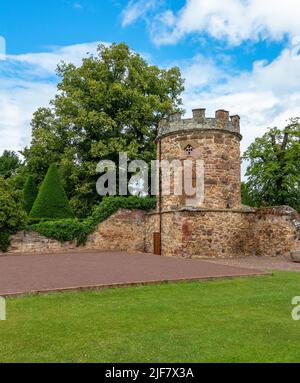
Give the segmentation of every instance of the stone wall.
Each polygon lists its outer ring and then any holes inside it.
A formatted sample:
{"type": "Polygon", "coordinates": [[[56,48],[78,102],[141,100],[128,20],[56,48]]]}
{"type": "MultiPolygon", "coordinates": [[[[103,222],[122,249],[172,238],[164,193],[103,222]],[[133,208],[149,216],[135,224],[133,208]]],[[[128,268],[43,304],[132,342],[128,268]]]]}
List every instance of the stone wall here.
{"type": "Polygon", "coordinates": [[[145,240],[145,211],[120,209],[118,212],[99,225],[96,232],[90,235],[86,245],[86,249],[114,250],[127,251],[144,252],[145,240]]]}
{"type": "Polygon", "coordinates": [[[62,243],[58,241],[47,238],[37,233],[23,231],[11,237],[11,246],[9,252],[14,254],[23,253],[42,253],[65,252],[79,250],[111,250],[130,251],[143,252],[145,241],[145,212],[137,210],[129,210],[121,209],[105,221],[98,225],[97,230],[89,236],[86,246],[78,248],[75,242],[66,242],[62,243]]]}
{"type": "Polygon", "coordinates": [[[300,218],[298,213],[293,209],[287,206],[282,206],[266,209],[258,209],[252,218],[251,221],[255,251],[254,255],[263,256],[289,256],[291,251],[297,248],[300,248],[300,218]]]}
{"type": "MultiPolygon", "coordinates": [[[[188,258],[224,258],[254,256],[289,256],[291,251],[300,244],[298,240],[300,236],[297,232],[297,224],[300,224],[300,219],[295,219],[295,216],[291,216],[291,212],[266,209],[257,211],[253,210],[192,210],[184,209],[180,211],[162,213],[162,256],[176,256],[188,258]]],[[[150,217],[146,230],[151,231],[154,226],[155,217],[159,223],[159,214],[150,217]]],[[[145,249],[151,249],[151,235],[147,235],[145,249]]]]}
{"type": "MultiPolygon", "coordinates": [[[[184,209],[176,211],[166,211],[162,213],[162,231],[161,235],[163,256],[173,256],[189,258],[223,258],[253,256],[289,256],[291,251],[300,246],[300,219],[298,215],[293,209],[286,207],[256,210],[246,209],[227,210],[217,209],[184,209]]],[[[87,243],[84,247],[77,248],[75,242],[67,242],[63,243],[43,237],[37,233],[21,232],[12,237],[11,254],[26,253],[47,253],[64,252],[80,250],[114,250],[153,253],[153,234],[160,229],[159,213],[146,214],[142,211],[121,209],[115,214],[100,224],[95,232],[89,236],[87,243]]]]}
{"type": "Polygon", "coordinates": [[[15,254],[21,254],[25,253],[36,254],[58,252],[64,252],[76,249],[76,242],[66,242],[62,243],[58,241],[47,238],[37,233],[33,232],[28,232],[22,231],[11,237],[11,245],[8,253],[4,253],[4,255],[15,254]]]}

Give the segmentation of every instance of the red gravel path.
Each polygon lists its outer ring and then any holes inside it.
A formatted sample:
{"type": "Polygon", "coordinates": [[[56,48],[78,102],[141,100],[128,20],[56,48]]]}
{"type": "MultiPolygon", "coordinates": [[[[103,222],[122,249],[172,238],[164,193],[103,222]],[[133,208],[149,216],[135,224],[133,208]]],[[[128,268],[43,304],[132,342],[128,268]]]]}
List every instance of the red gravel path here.
{"type": "Polygon", "coordinates": [[[264,274],[264,272],[244,268],[218,264],[199,260],[189,260],[177,258],[169,258],[146,254],[136,254],[120,252],[80,253],[69,254],[31,255],[0,257],[0,295],[4,296],[51,291],[84,289],[158,282],[170,281],[232,277],[264,274]]]}

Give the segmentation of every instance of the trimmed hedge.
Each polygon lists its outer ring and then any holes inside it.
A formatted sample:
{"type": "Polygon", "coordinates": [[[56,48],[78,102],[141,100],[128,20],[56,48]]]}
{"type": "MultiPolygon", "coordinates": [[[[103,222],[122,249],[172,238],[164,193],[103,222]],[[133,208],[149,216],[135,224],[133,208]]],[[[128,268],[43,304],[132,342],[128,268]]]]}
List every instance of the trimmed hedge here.
{"type": "Polygon", "coordinates": [[[23,190],[24,208],[29,215],[32,208],[38,194],[38,188],[33,177],[34,176],[29,175],[27,179],[23,190]]]}
{"type": "Polygon", "coordinates": [[[52,164],[49,168],[44,180],[41,186],[37,197],[33,205],[32,209],[30,213],[30,218],[36,219],[37,218],[61,219],[70,218],[74,218],[74,215],[69,203],[67,196],[63,187],[61,183],[56,165],[52,164]]]}
{"type": "Polygon", "coordinates": [[[63,242],[76,240],[78,246],[85,244],[87,240],[88,235],[95,231],[98,224],[99,224],[107,219],[121,208],[133,210],[134,209],[149,211],[155,209],[156,205],[156,199],[152,197],[147,197],[143,198],[131,196],[129,197],[107,197],[97,206],[94,209],[91,216],[82,221],[78,219],[68,219],[53,221],[46,221],[36,224],[28,226],[27,230],[38,232],[48,238],[54,239],[63,242]]]}

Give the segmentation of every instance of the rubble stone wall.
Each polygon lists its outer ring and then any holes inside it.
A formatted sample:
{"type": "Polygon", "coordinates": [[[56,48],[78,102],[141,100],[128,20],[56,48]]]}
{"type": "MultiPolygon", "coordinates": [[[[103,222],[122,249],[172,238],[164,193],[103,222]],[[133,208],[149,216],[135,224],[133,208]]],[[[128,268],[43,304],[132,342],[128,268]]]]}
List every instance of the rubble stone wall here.
{"type": "Polygon", "coordinates": [[[121,209],[105,221],[98,225],[97,230],[89,236],[88,240],[85,246],[77,247],[75,242],[66,242],[62,243],[52,239],[47,238],[37,233],[22,231],[11,237],[11,246],[8,254],[25,253],[40,253],[65,252],[77,250],[97,250],[101,251],[108,250],[131,251],[143,252],[145,243],[145,212],[137,210],[129,210],[121,209]]]}
{"type": "MultiPolygon", "coordinates": [[[[291,212],[271,209],[253,210],[191,210],[162,212],[162,256],[176,256],[188,258],[224,258],[254,256],[289,256],[291,251],[300,246],[299,231],[300,219],[295,218],[291,212]]],[[[147,228],[149,232],[154,225],[155,217],[159,223],[159,214],[151,217],[147,228]]],[[[151,234],[147,235],[145,249],[151,249],[151,234]]]]}

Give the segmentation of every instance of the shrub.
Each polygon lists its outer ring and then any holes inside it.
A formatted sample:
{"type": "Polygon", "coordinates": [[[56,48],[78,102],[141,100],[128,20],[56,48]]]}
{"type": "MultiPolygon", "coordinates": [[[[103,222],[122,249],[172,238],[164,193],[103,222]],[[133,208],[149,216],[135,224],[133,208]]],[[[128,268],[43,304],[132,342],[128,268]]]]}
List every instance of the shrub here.
{"type": "Polygon", "coordinates": [[[41,186],[37,197],[33,205],[32,209],[30,213],[30,218],[36,219],[37,218],[62,219],[65,218],[75,218],[71,208],[65,192],[60,180],[58,172],[56,165],[52,164],[49,168],[44,180],[41,186]]]}
{"type": "Polygon", "coordinates": [[[38,188],[33,177],[34,176],[29,175],[27,179],[23,189],[23,193],[24,207],[27,213],[29,214],[32,208],[37,196],[38,192],[38,188]]]}
{"type": "Polygon", "coordinates": [[[102,222],[108,218],[113,214],[120,208],[129,209],[137,209],[149,211],[150,210],[155,209],[156,205],[156,199],[152,197],[147,197],[143,198],[132,196],[127,197],[108,197],[104,198],[102,202],[97,206],[93,210],[92,214],[90,218],[93,222],[96,225],[102,222]]]}
{"type": "Polygon", "coordinates": [[[29,226],[28,230],[35,231],[49,238],[58,240],[62,242],[67,241],[76,240],[78,246],[79,246],[85,243],[89,234],[93,232],[99,224],[108,218],[120,208],[131,209],[138,209],[148,211],[154,209],[156,205],[156,199],[151,197],[140,198],[131,196],[133,197],[106,197],[99,205],[95,207],[91,216],[82,221],[78,219],[66,219],[62,220],[41,222],[37,224],[29,226]]]}
{"type": "Polygon", "coordinates": [[[13,189],[7,181],[0,177],[0,250],[4,252],[8,250],[10,243],[10,235],[14,234],[25,226],[26,220],[26,214],[22,206],[22,200],[20,194],[13,189]]]}
{"type": "Polygon", "coordinates": [[[76,240],[78,246],[86,242],[86,239],[89,233],[93,231],[94,226],[89,226],[88,223],[75,218],[76,219],[67,219],[56,221],[51,221],[41,222],[37,224],[29,226],[29,229],[37,232],[43,235],[48,238],[55,239],[61,242],[76,240]]]}

